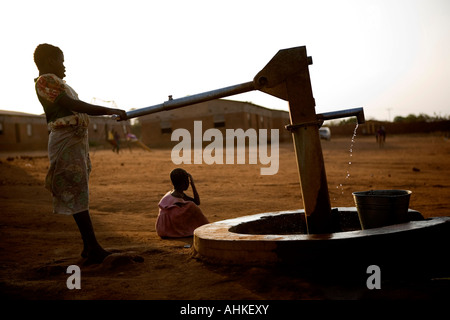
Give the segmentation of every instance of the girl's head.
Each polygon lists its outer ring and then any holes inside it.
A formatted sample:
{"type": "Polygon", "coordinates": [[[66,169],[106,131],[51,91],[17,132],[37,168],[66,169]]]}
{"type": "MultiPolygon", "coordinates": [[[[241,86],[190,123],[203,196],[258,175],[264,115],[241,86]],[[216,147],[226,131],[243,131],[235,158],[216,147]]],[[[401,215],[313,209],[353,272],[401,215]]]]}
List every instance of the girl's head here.
{"type": "Polygon", "coordinates": [[[34,53],[34,60],[37,67],[40,73],[52,73],[62,79],[65,75],[64,56],[62,50],[58,47],[48,44],[44,43],[37,46],[34,53]]]}
{"type": "Polygon", "coordinates": [[[189,176],[187,172],[183,169],[179,168],[175,168],[177,169],[172,170],[170,174],[170,178],[175,189],[183,191],[188,189],[189,185],[189,176]]]}

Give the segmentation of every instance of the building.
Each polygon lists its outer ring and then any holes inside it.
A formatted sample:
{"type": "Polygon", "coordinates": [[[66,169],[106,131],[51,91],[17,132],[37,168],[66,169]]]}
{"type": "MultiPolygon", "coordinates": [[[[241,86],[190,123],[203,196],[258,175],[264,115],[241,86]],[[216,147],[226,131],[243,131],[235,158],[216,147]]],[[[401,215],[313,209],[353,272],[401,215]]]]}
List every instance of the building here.
{"type": "Polygon", "coordinates": [[[259,129],[279,129],[279,136],[280,142],[287,141],[291,141],[291,134],[283,127],[289,123],[289,113],[286,111],[268,109],[251,103],[222,99],[217,99],[177,109],[165,111],[140,117],[138,118],[141,125],[141,139],[143,143],[151,147],[172,147],[178,143],[178,141],[171,141],[171,135],[173,131],[179,128],[183,128],[188,130],[193,136],[194,128],[194,121],[202,121],[202,131],[212,128],[218,128],[225,137],[225,129],[242,129],[245,131],[250,128],[255,129],[257,133],[259,129]]]}
{"type": "Polygon", "coordinates": [[[11,111],[0,111],[0,151],[8,151],[39,150],[44,150],[47,148],[48,134],[45,116],[43,115],[36,115],[11,111]]]}
{"type": "MultiPolygon", "coordinates": [[[[37,115],[11,111],[6,111],[0,110],[0,152],[15,151],[28,151],[47,150],[48,136],[48,130],[45,115],[37,115]]],[[[124,141],[127,133],[130,132],[130,125],[128,121],[124,122],[118,122],[108,117],[97,116],[93,118],[91,115],[89,127],[89,142],[91,146],[107,145],[108,131],[112,130],[117,131],[124,141]]]]}

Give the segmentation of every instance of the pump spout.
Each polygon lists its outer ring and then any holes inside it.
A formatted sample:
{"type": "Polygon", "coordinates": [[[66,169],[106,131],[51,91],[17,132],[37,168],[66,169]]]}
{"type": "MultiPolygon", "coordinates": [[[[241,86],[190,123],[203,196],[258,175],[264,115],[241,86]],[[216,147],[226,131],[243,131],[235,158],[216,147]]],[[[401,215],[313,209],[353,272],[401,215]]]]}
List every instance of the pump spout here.
{"type": "Polygon", "coordinates": [[[365,119],[364,112],[363,108],[352,108],[354,109],[350,109],[338,111],[329,112],[317,115],[318,120],[323,121],[341,118],[356,116],[358,125],[359,124],[361,124],[365,123],[365,119]]]}
{"type": "Polygon", "coordinates": [[[292,131],[297,128],[312,125],[316,125],[319,127],[321,127],[324,121],[329,120],[349,117],[356,116],[358,125],[365,123],[365,119],[364,112],[363,108],[354,108],[352,109],[343,110],[339,111],[335,111],[316,115],[317,120],[312,122],[307,122],[295,124],[294,125],[290,124],[285,126],[286,130],[292,131]]]}

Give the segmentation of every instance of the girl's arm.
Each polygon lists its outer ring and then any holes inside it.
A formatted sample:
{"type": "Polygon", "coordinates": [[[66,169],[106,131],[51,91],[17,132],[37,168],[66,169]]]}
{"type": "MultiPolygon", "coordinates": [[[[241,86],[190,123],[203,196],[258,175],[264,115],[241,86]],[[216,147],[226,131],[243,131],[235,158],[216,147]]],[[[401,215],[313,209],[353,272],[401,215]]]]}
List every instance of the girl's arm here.
{"type": "Polygon", "coordinates": [[[125,111],[120,109],[116,109],[99,106],[90,104],[80,100],[73,99],[66,95],[62,95],[58,101],[58,104],[63,107],[72,111],[83,113],[94,116],[99,115],[113,115],[115,114],[119,116],[121,120],[126,120],[127,116],[125,111]]]}
{"type": "Polygon", "coordinates": [[[194,198],[193,200],[196,205],[200,205],[200,198],[195,186],[194,181],[191,174],[188,173],[189,178],[191,187],[193,192],[194,198]]]}

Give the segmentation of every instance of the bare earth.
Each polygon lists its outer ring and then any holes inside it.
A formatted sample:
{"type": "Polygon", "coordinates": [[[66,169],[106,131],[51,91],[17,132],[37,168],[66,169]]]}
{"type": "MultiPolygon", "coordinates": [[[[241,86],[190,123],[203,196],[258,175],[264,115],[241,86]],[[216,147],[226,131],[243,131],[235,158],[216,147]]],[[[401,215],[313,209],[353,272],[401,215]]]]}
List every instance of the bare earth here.
{"type": "MultiPolygon", "coordinates": [[[[73,217],[52,214],[51,196],[43,186],[48,164],[46,153],[0,154],[0,294],[3,298],[36,299],[118,299],[197,300],[322,299],[449,299],[450,280],[446,278],[422,280],[383,281],[382,290],[368,290],[365,281],[348,283],[330,280],[308,279],[292,270],[259,266],[224,266],[205,263],[192,256],[192,238],[163,240],[158,237],[154,227],[160,198],[170,189],[169,172],[176,166],[171,162],[171,149],[149,151],[124,148],[119,155],[109,150],[90,150],[93,169],[91,176],[91,214],[99,242],[106,248],[117,253],[113,258],[105,260],[101,265],[81,266],[81,290],[69,290],[66,285],[68,266],[80,263],[82,242],[73,217]]],[[[333,139],[322,143],[332,207],[354,206],[351,192],[375,189],[407,189],[413,191],[409,207],[419,211],[426,217],[450,216],[450,141],[437,134],[388,136],[385,148],[378,148],[374,137],[357,136],[350,156],[351,137],[333,139]]],[[[280,145],[280,170],[275,176],[260,176],[260,165],[182,165],[193,176],[202,201],[201,208],[211,222],[265,212],[300,209],[302,205],[297,169],[292,143],[280,145]]]]}

